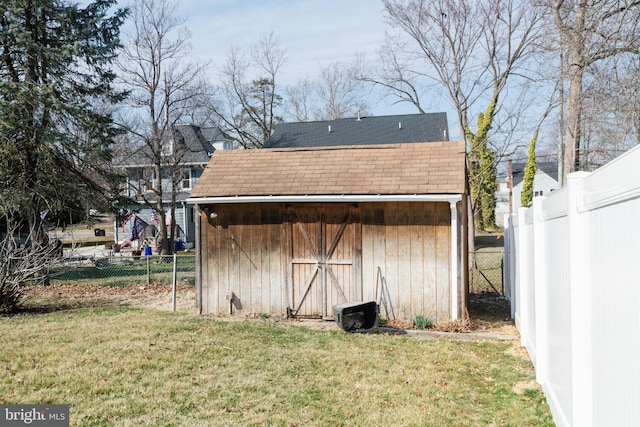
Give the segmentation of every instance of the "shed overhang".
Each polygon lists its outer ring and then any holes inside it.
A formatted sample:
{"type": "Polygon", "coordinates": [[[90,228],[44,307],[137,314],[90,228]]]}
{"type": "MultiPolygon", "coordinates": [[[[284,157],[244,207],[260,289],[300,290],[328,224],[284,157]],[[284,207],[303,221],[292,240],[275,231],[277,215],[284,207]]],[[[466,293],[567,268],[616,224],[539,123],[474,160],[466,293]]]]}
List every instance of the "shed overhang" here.
{"type": "Polygon", "coordinates": [[[187,199],[188,203],[200,205],[213,204],[252,203],[352,203],[379,202],[439,202],[456,203],[462,200],[462,194],[379,194],[377,195],[256,195],[212,197],[191,198],[187,199]]]}

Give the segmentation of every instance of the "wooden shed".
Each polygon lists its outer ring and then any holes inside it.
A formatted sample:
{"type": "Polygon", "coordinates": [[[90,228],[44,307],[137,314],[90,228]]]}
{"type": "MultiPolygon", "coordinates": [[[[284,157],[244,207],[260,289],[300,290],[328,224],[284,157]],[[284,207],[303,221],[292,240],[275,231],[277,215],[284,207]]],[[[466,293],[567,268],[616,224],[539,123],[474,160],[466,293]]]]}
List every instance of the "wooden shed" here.
{"type": "Polygon", "coordinates": [[[467,193],[464,142],[434,142],[424,143],[222,151],[216,151],[193,191],[190,202],[197,204],[196,233],[197,264],[196,268],[197,312],[203,314],[267,314],[323,318],[331,316],[333,304],[374,300],[381,304],[381,315],[407,321],[418,313],[438,322],[459,318],[464,312],[467,296],[467,193]]]}

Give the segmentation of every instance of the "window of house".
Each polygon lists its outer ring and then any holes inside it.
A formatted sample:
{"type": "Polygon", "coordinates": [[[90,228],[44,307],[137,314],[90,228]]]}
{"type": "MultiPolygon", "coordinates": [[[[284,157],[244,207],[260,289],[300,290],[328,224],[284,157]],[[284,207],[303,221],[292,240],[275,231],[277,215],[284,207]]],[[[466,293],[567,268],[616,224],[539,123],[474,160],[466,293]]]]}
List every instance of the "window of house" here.
{"type": "Polygon", "coordinates": [[[131,196],[131,186],[129,177],[128,176],[126,181],[118,184],[118,190],[119,194],[124,195],[128,197],[131,196]]]}
{"type": "Polygon", "coordinates": [[[186,190],[188,190],[192,188],[191,179],[191,170],[189,169],[183,169],[181,172],[181,189],[186,190]]]}
{"type": "Polygon", "coordinates": [[[155,186],[155,175],[154,171],[145,170],[145,169],[138,170],[137,183],[137,194],[143,194],[149,191],[152,191],[155,186]]]}
{"type": "Polygon", "coordinates": [[[137,175],[131,183],[131,189],[133,194],[143,194],[146,190],[146,181],[145,174],[143,169],[137,170],[137,175]]]}
{"type": "Polygon", "coordinates": [[[164,139],[162,142],[162,150],[161,154],[166,157],[172,155],[174,151],[173,148],[173,140],[171,139],[164,139]]]}
{"type": "Polygon", "coordinates": [[[543,192],[542,190],[540,191],[536,191],[534,192],[534,196],[543,196],[543,192]]]}

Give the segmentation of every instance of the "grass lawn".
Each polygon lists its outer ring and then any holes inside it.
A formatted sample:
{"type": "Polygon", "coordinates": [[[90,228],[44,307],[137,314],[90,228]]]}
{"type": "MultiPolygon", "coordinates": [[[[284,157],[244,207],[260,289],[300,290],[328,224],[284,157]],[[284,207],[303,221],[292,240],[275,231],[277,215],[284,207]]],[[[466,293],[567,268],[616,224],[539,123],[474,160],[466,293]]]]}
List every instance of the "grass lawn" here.
{"type": "Polygon", "coordinates": [[[448,426],[493,425],[536,426],[553,425],[544,396],[535,384],[533,368],[516,343],[473,342],[442,339],[426,341],[399,335],[371,334],[348,334],[341,331],[316,330],[268,320],[223,321],[177,313],[127,307],[94,307],[0,318],[0,362],[4,370],[0,382],[0,403],[70,403],[72,426],[240,426],[263,425],[290,426],[448,426]]]}

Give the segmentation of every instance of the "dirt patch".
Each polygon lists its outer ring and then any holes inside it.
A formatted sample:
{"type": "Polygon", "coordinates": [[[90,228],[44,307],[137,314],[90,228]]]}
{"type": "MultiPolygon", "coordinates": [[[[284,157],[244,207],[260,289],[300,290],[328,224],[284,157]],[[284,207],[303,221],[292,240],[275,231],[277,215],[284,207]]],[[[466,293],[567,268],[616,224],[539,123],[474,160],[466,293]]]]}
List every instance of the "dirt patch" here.
{"type": "MultiPolygon", "coordinates": [[[[168,310],[173,308],[171,285],[157,284],[145,285],[105,286],[68,284],[53,284],[49,286],[32,286],[25,288],[23,300],[16,314],[52,311],[84,307],[107,306],[127,306],[168,310]]],[[[447,322],[436,325],[433,330],[443,332],[484,332],[507,336],[518,336],[518,332],[510,316],[510,307],[508,301],[494,293],[470,294],[468,312],[469,318],[462,321],[447,322]]],[[[195,288],[191,285],[182,284],[177,286],[176,299],[176,311],[191,313],[195,312],[195,288]]],[[[416,329],[411,322],[389,321],[385,326],[402,330],[416,329]]]]}
{"type": "MultiPolygon", "coordinates": [[[[65,284],[54,284],[47,286],[31,286],[24,289],[24,298],[20,305],[18,313],[49,311],[84,307],[107,306],[129,306],[169,310],[173,310],[173,299],[172,286],[161,284],[116,286],[104,286],[65,284]]],[[[183,284],[176,287],[176,310],[183,312],[195,312],[195,290],[193,286],[183,284]]]]}
{"type": "Polygon", "coordinates": [[[514,322],[511,318],[511,310],[509,301],[497,294],[492,292],[484,292],[486,293],[470,294],[469,298],[468,309],[469,315],[476,326],[476,330],[485,331],[503,332],[506,334],[518,335],[514,322]]]}
{"type": "Polygon", "coordinates": [[[528,390],[534,390],[538,391],[542,394],[542,387],[535,380],[531,379],[532,380],[527,380],[521,381],[515,384],[512,388],[513,392],[519,395],[524,395],[528,390]]]}

